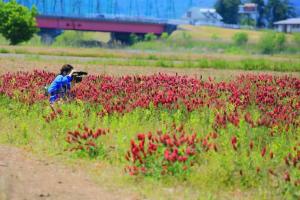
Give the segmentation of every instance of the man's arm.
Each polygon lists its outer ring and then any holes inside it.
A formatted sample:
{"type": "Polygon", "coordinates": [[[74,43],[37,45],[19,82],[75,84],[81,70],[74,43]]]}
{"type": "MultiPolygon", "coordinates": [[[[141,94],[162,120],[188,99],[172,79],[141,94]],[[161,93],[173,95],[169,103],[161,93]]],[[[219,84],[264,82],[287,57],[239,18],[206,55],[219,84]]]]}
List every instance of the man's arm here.
{"type": "Polygon", "coordinates": [[[72,70],[70,73],[62,78],[62,84],[65,85],[70,85],[72,80],[72,76],[75,71],[76,73],[76,70],[72,70]]]}
{"type": "Polygon", "coordinates": [[[65,94],[67,96],[65,96],[68,100],[71,96],[70,90],[71,88],[71,83],[73,79],[72,76],[74,72],[75,72],[77,71],[73,70],[68,75],[64,77],[63,82],[63,86],[64,84],[66,88],[64,89],[66,89],[65,94]]]}
{"type": "Polygon", "coordinates": [[[67,75],[67,76],[62,77],[61,81],[62,85],[66,85],[72,81],[72,76],[67,75]]]}

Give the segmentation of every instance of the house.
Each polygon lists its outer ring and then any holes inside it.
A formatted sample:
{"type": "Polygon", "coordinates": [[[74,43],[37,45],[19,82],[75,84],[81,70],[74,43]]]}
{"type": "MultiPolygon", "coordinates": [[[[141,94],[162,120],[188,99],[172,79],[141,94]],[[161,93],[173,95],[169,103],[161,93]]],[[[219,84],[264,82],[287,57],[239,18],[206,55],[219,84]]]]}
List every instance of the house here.
{"type": "Polygon", "coordinates": [[[278,32],[282,32],[289,33],[300,32],[300,18],[293,18],[289,19],[280,21],[274,23],[275,27],[278,32]]]}
{"type": "Polygon", "coordinates": [[[188,20],[190,24],[196,25],[199,24],[204,24],[213,25],[222,24],[222,17],[217,13],[215,9],[206,8],[192,7],[186,12],[182,18],[184,20],[188,20]]]}
{"type": "Polygon", "coordinates": [[[238,11],[240,18],[240,23],[244,24],[251,25],[251,24],[255,26],[257,24],[258,16],[259,18],[258,8],[257,4],[253,3],[246,3],[239,6],[239,11],[238,11]]]}

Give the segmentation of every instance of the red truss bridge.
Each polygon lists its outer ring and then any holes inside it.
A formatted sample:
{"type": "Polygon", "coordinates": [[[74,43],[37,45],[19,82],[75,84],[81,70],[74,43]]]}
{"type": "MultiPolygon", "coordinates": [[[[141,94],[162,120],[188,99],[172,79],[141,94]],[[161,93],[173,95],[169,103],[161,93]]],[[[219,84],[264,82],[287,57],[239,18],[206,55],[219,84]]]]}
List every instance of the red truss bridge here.
{"type": "Polygon", "coordinates": [[[37,17],[37,25],[41,30],[40,34],[44,42],[51,42],[58,35],[64,30],[91,31],[106,32],[110,32],[113,40],[118,40],[125,43],[129,42],[130,34],[135,34],[141,37],[148,33],[152,33],[159,36],[164,32],[171,33],[178,27],[176,25],[168,24],[167,21],[146,19],[138,19],[122,17],[112,17],[108,18],[103,15],[91,18],[92,17],[69,17],[51,16],[41,15],[37,17]]]}

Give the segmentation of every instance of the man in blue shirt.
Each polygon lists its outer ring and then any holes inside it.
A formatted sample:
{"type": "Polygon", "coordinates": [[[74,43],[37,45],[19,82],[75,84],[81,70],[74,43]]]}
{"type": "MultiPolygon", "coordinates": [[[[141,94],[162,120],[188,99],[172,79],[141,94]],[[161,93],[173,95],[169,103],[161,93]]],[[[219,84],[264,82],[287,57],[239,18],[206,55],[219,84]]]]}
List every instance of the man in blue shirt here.
{"type": "Polygon", "coordinates": [[[66,64],[61,68],[60,73],[53,81],[47,89],[50,96],[50,104],[52,104],[58,100],[60,98],[62,98],[66,96],[71,88],[72,74],[75,72],[74,67],[68,64],[66,64]]]}

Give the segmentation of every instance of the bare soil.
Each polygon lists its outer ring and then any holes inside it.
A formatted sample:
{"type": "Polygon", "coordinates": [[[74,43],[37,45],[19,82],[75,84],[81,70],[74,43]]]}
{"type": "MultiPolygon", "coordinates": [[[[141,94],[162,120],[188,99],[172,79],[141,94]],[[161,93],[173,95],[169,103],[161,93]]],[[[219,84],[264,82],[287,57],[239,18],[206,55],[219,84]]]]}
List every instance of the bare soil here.
{"type": "Polygon", "coordinates": [[[74,169],[62,165],[50,159],[39,159],[35,157],[30,153],[13,147],[4,146],[0,146],[0,200],[40,200],[44,199],[49,200],[115,200],[123,199],[134,200],[140,199],[137,196],[124,191],[120,191],[117,187],[113,190],[106,188],[103,186],[95,184],[85,172],[79,169],[74,169]]]}

